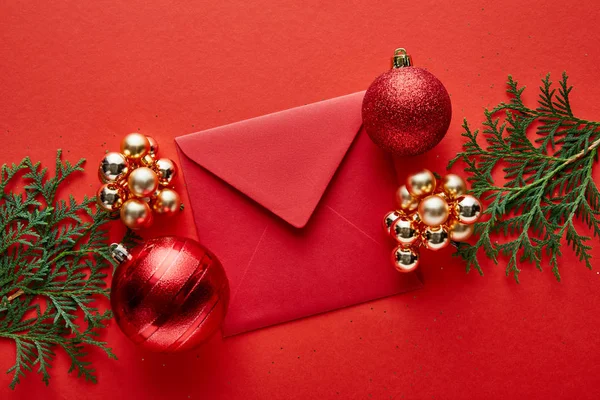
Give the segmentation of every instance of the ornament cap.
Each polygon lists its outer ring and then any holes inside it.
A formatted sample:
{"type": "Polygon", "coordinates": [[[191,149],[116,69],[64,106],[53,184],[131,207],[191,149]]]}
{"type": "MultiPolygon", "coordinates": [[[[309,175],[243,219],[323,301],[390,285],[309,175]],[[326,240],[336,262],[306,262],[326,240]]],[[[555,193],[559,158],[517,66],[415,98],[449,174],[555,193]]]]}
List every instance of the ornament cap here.
{"type": "Polygon", "coordinates": [[[397,68],[409,67],[413,65],[411,56],[410,56],[404,48],[397,48],[394,53],[394,56],[392,60],[392,66],[394,69],[397,68]]]}
{"type": "Polygon", "coordinates": [[[127,260],[131,260],[133,258],[132,257],[128,250],[125,246],[121,244],[114,243],[110,245],[111,253],[112,258],[120,264],[127,260]]]}

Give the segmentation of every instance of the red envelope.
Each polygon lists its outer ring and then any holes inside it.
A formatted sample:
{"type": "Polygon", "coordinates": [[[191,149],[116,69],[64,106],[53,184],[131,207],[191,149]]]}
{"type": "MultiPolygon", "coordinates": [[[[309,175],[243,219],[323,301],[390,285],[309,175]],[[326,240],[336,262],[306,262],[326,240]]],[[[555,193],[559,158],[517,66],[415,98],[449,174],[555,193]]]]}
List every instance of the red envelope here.
{"type": "Polygon", "coordinates": [[[398,185],[392,160],[372,143],[362,128],[361,107],[364,91],[176,138],[183,172],[200,241],[218,256],[227,272],[231,287],[231,302],[222,330],[226,336],[264,327],[419,288],[422,284],[415,274],[402,274],[395,271],[390,262],[393,245],[381,229],[382,218],[394,205],[394,193],[398,185]]]}

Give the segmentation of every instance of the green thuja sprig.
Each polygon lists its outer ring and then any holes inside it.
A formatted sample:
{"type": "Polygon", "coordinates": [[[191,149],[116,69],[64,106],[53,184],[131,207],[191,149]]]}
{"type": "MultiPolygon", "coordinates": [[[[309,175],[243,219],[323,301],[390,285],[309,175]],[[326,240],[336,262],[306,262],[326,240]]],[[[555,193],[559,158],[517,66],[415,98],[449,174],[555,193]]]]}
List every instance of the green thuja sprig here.
{"type": "Polygon", "coordinates": [[[103,225],[110,220],[108,214],[94,209],[95,199],[86,197],[79,203],[70,195],[68,201],[56,199],[57,190],[73,172],[82,171],[83,159],[74,164],[61,160],[61,150],[57,152],[55,177],[47,178],[47,168],[40,168],[40,163],[34,163],[27,157],[18,164],[3,165],[0,171],[0,337],[14,341],[16,348],[15,364],[6,372],[12,374],[11,388],[15,387],[23,376],[35,368],[47,385],[50,378],[49,371],[57,348],[64,350],[72,362],[69,372],[75,371],[89,381],[96,382],[93,367],[86,357],[89,346],[101,348],[110,358],[116,358],[106,343],[98,339],[98,332],[112,316],[110,310],[99,310],[96,304],[97,296],[109,297],[105,271],[114,265],[107,242],[107,231],[103,225]],[[9,185],[23,181],[25,189],[19,193],[8,190],[9,185]]]}
{"type": "Polygon", "coordinates": [[[479,144],[480,132],[471,130],[466,120],[463,125],[465,141],[462,152],[449,162],[448,169],[459,160],[465,163],[473,194],[484,199],[487,204],[482,221],[474,225],[478,240],[473,245],[460,244],[455,255],[465,259],[467,271],[474,268],[482,273],[477,257],[481,250],[497,264],[499,256],[507,256],[506,275],[513,274],[518,283],[521,262],[530,262],[542,270],[542,259],[547,259],[556,278],[560,280],[558,257],[561,256],[561,242],[564,238],[582,262],[591,270],[590,236],[580,233],[573,222],[577,219],[583,220],[594,236],[600,236],[600,192],[592,177],[592,168],[596,161],[600,139],[600,123],[574,117],[568,97],[573,88],[567,84],[568,77],[564,72],[558,88],[554,88],[548,74],[541,82],[538,108],[532,109],[524,104],[522,96],[524,90],[509,75],[508,86],[509,102],[500,104],[491,110],[486,110],[483,134],[485,144],[479,144]],[[506,238],[503,242],[492,240],[492,235],[501,233],[506,238]],[[529,131],[535,131],[536,137],[532,142],[528,135],[529,131]],[[503,179],[493,172],[501,170],[503,179]]]}

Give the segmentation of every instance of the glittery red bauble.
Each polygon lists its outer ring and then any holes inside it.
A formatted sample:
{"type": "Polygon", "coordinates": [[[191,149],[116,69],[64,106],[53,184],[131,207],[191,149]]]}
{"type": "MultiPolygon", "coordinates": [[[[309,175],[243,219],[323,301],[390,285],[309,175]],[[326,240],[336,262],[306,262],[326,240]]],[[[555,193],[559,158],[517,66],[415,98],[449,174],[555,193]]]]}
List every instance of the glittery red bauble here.
{"type": "Polygon", "coordinates": [[[424,69],[412,66],[393,69],[379,76],[368,89],[363,100],[362,111],[363,122],[366,131],[376,145],[384,150],[399,156],[408,156],[420,154],[431,149],[440,142],[448,129],[451,118],[451,103],[449,95],[441,82],[432,74],[424,69]]]}
{"type": "Polygon", "coordinates": [[[111,305],[117,322],[122,331],[134,342],[149,350],[167,352],[187,350],[201,343],[217,331],[225,315],[229,299],[229,285],[223,268],[216,256],[194,240],[176,237],[163,237],[150,240],[132,250],[130,259],[119,265],[112,281],[111,296],[111,305]]]}

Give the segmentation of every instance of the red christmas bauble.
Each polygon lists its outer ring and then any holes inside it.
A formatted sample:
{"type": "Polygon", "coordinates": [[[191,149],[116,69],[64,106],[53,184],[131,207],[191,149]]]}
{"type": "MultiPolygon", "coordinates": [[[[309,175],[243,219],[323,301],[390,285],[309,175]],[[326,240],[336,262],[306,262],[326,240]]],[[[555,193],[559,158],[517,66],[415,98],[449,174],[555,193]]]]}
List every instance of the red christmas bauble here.
{"type": "Polygon", "coordinates": [[[429,150],[439,143],[446,133],[449,126],[452,114],[450,96],[441,82],[432,74],[424,69],[411,66],[392,69],[376,78],[367,91],[363,100],[362,113],[364,128],[374,143],[384,150],[398,156],[410,156],[420,154],[429,150]]]}
{"type": "Polygon", "coordinates": [[[223,267],[215,255],[194,240],[176,237],[162,237],[149,240],[143,244],[134,248],[118,268],[112,280],[111,303],[116,322],[124,333],[134,342],[151,351],[172,352],[181,351],[193,348],[207,339],[218,330],[226,313],[229,299],[229,286],[223,267]]]}

